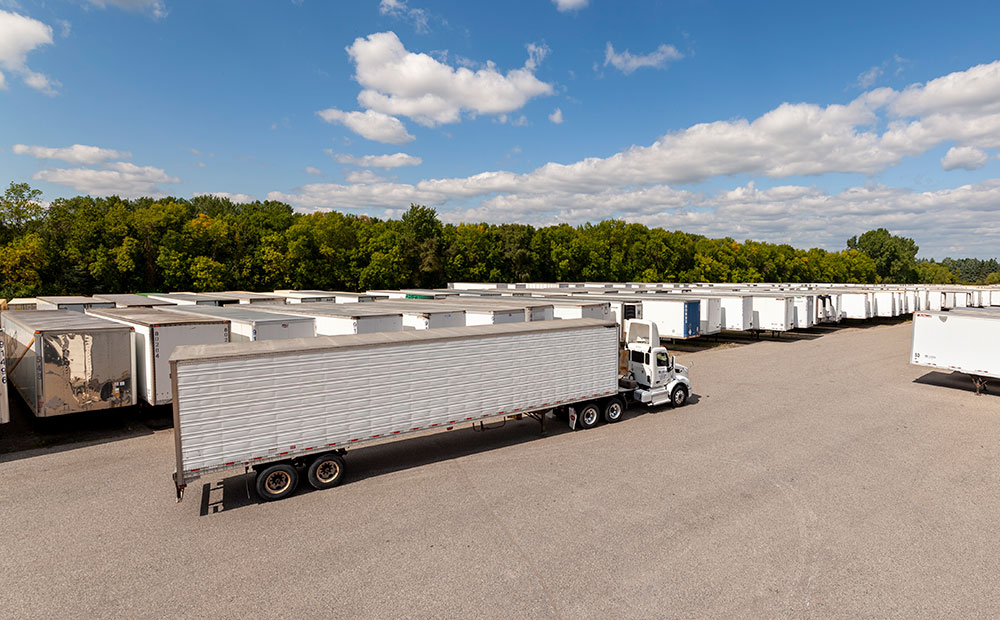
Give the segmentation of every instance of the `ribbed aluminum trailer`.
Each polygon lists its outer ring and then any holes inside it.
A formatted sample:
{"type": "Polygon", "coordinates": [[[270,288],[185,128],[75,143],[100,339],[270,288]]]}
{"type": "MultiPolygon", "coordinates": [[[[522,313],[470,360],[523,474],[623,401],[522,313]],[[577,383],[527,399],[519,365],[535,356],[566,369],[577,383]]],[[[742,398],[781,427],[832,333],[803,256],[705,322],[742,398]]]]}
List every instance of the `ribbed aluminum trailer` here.
{"type": "Polygon", "coordinates": [[[239,304],[248,305],[270,304],[285,305],[285,297],[281,295],[273,293],[262,293],[242,291],[225,291],[217,294],[223,296],[230,296],[238,299],[239,304]]]}
{"type": "Polygon", "coordinates": [[[181,313],[227,321],[230,326],[230,341],[235,342],[315,337],[316,333],[314,317],[284,312],[285,304],[258,304],[251,308],[244,304],[219,307],[199,305],[175,306],[158,309],[166,312],[181,313]]]}
{"type": "Polygon", "coordinates": [[[7,301],[7,310],[36,310],[38,301],[36,298],[14,298],[7,301]]]}
{"type": "Polygon", "coordinates": [[[975,385],[977,394],[986,389],[987,379],[1000,379],[1000,318],[984,312],[964,311],[947,312],[919,312],[914,314],[911,359],[912,364],[960,372],[969,375],[975,385]]]}
{"type": "Polygon", "coordinates": [[[230,341],[229,321],[205,316],[175,313],[148,308],[118,308],[114,309],[89,309],[88,314],[133,328],[135,332],[135,373],[138,396],[151,405],[171,404],[173,395],[168,362],[169,357],[178,346],[197,344],[224,344],[230,341]]]}
{"type": "Polygon", "coordinates": [[[154,293],[147,296],[153,300],[165,301],[175,305],[204,305],[217,306],[222,305],[219,299],[211,297],[201,296],[191,293],[154,293]]]}
{"type": "Polygon", "coordinates": [[[321,302],[336,303],[336,296],[331,293],[311,291],[277,290],[274,294],[284,296],[286,304],[291,304],[317,302],[321,302]]]}
{"type": "Polygon", "coordinates": [[[403,328],[420,330],[425,329],[434,329],[466,326],[466,317],[464,308],[460,304],[452,305],[450,299],[447,304],[439,304],[433,300],[407,300],[383,300],[372,306],[381,310],[401,313],[402,317],[403,328]]]}
{"type": "Polygon", "coordinates": [[[131,327],[71,310],[37,310],[0,313],[0,320],[7,358],[8,378],[37,417],[46,417],[134,405],[137,401],[135,379],[135,333],[131,327]]]}
{"type": "Polygon", "coordinates": [[[320,489],[336,486],[342,480],[346,450],[459,426],[531,416],[543,423],[548,412],[566,415],[572,427],[591,428],[601,421],[619,422],[629,402],[684,405],[691,390],[687,370],[667,354],[650,324],[636,325],[627,350],[629,378],[620,380],[618,339],[614,322],[579,319],[322,338],[177,348],[170,360],[174,389],[175,484],[179,501],[189,482],[206,474],[235,469],[255,469],[257,493],[265,500],[281,499],[294,492],[303,468],[311,486],[320,489]]]}

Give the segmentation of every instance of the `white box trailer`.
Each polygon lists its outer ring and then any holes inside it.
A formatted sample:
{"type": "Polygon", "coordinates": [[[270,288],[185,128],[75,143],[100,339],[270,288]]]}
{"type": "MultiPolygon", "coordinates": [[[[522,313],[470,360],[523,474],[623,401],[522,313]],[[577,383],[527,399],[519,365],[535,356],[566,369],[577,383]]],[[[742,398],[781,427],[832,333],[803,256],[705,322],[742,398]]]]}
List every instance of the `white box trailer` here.
{"type": "Polygon", "coordinates": [[[310,292],[286,290],[278,290],[274,294],[284,296],[286,304],[321,302],[336,303],[336,296],[328,293],[310,292]]]}
{"type": "Polygon", "coordinates": [[[526,322],[526,318],[527,310],[523,308],[496,308],[483,306],[479,307],[473,306],[465,306],[464,309],[467,326],[495,325],[526,322]]]}
{"type": "Polygon", "coordinates": [[[1000,329],[1000,318],[986,313],[967,311],[947,312],[919,312],[914,314],[911,359],[912,364],[960,372],[970,375],[978,392],[986,386],[987,378],[1000,379],[1000,329]]]}
{"type": "Polygon", "coordinates": [[[249,305],[257,305],[262,304],[281,305],[285,305],[285,297],[281,295],[273,293],[263,293],[243,291],[225,291],[214,295],[238,298],[238,304],[249,305]]]}
{"type": "Polygon", "coordinates": [[[794,328],[794,298],[790,295],[770,295],[757,293],[752,296],[754,324],[757,331],[785,332],[794,328]]]}
{"type": "Polygon", "coordinates": [[[350,303],[346,304],[316,302],[281,307],[273,306],[262,306],[258,310],[265,312],[274,312],[313,317],[315,325],[316,336],[351,335],[403,331],[402,313],[391,310],[384,310],[373,304],[350,303]]]}
{"type": "Polygon", "coordinates": [[[114,309],[91,309],[86,312],[93,316],[132,327],[136,333],[135,359],[137,395],[149,405],[164,405],[172,402],[173,394],[168,359],[177,346],[203,344],[224,344],[229,342],[230,328],[228,321],[211,317],[162,311],[150,308],[118,308],[114,309]]]}
{"type": "MultiPolygon", "coordinates": [[[[701,327],[702,323],[701,303],[699,299],[688,299],[676,297],[672,295],[644,295],[642,301],[642,307],[643,319],[654,322],[657,326],[661,338],[686,339],[702,335],[701,327]]],[[[717,302],[716,307],[721,321],[721,306],[717,302]]]]}
{"type": "Polygon", "coordinates": [[[202,296],[191,293],[154,293],[147,296],[153,300],[165,301],[175,305],[183,306],[188,305],[204,305],[217,306],[221,305],[220,300],[217,298],[202,296]]]}
{"type": "Polygon", "coordinates": [[[203,475],[238,468],[256,469],[258,495],[270,501],[288,496],[298,484],[300,466],[305,466],[309,483],[316,488],[329,488],[340,482],[344,466],[343,453],[348,449],[454,428],[463,424],[532,416],[544,424],[546,413],[554,409],[582,428],[593,428],[603,416],[608,423],[620,420],[628,401],[685,403],[690,389],[687,369],[668,357],[666,349],[639,341],[629,343],[629,363],[636,377],[630,384],[619,388],[619,348],[615,323],[582,319],[294,340],[177,348],[170,360],[174,385],[175,484],[179,501],[186,485],[203,475]],[[644,375],[660,378],[655,386],[644,386],[644,375]]]}
{"type": "Polygon", "coordinates": [[[36,416],[45,417],[134,405],[137,401],[135,378],[135,333],[131,327],[71,310],[38,310],[0,313],[0,326],[5,344],[9,379],[36,416]]]}
{"type": "Polygon", "coordinates": [[[38,301],[36,298],[14,298],[7,301],[7,310],[36,310],[38,301]]]}
{"type": "Polygon", "coordinates": [[[852,319],[869,319],[874,316],[872,304],[872,295],[867,292],[859,292],[851,291],[841,293],[841,309],[843,318],[852,319]]]}
{"type": "Polygon", "coordinates": [[[159,306],[170,306],[175,305],[169,302],[157,300],[145,296],[134,294],[101,294],[93,296],[96,299],[114,303],[114,308],[151,308],[159,306]]]}
{"type": "Polygon", "coordinates": [[[81,296],[42,296],[37,298],[36,310],[68,310],[82,313],[88,308],[114,308],[116,303],[91,297],[81,296]]]}
{"type": "Polygon", "coordinates": [[[185,313],[201,317],[209,317],[229,322],[230,328],[230,342],[301,338],[307,338],[316,336],[314,317],[283,312],[284,305],[266,304],[266,309],[262,310],[260,305],[250,308],[245,305],[229,305],[221,307],[199,305],[177,306],[158,309],[166,312],[177,313],[185,313]]]}
{"type": "Polygon", "coordinates": [[[893,317],[898,315],[896,307],[896,295],[891,291],[874,291],[875,305],[874,317],[893,317]]]}
{"type": "Polygon", "coordinates": [[[10,421],[10,416],[8,392],[8,380],[6,370],[6,358],[4,344],[4,339],[0,337],[0,425],[10,421]]]}
{"type": "Polygon", "coordinates": [[[504,298],[492,297],[475,297],[459,296],[433,302],[444,304],[452,307],[474,309],[485,308],[499,310],[523,310],[525,321],[537,321],[552,320],[554,316],[554,309],[552,303],[548,301],[529,297],[508,297],[504,298]]]}
{"type": "Polygon", "coordinates": [[[722,329],[734,331],[751,331],[755,330],[752,295],[724,295],[720,298],[720,306],[722,329]]]}
{"type": "Polygon", "coordinates": [[[372,306],[384,311],[398,312],[402,314],[403,329],[419,330],[426,329],[434,329],[466,326],[466,317],[464,309],[461,305],[443,304],[439,304],[435,301],[413,300],[385,300],[372,306]]]}
{"type": "Polygon", "coordinates": [[[989,292],[989,306],[1000,306],[1000,289],[991,289],[989,292]]]}
{"type": "Polygon", "coordinates": [[[705,296],[692,292],[685,291],[681,296],[676,293],[661,294],[653,296],[647,294],[646,298],[657,300],[668,296],[672,299],[691,300],[699,302],[699,335],[711,335],[720,333],[722,329],[722,322],[721,299],[717,295],[705,296]]]}
{"type": "Polygon", "coordinates": [[[793,326],[797,329],[804,329],[812,327],[815,323],[815,296],[798,294],[793,297],[793,305],[794,309],[793,316],[793,326]]]}
{"type": "Polygon", "coordinates": [[[608,321],[612,320],[611,304],[609,302],[593,301],[576,301],[546,300],[553,305],[553,318],[558,320],[573,319],[592,319],[608,321]]]}

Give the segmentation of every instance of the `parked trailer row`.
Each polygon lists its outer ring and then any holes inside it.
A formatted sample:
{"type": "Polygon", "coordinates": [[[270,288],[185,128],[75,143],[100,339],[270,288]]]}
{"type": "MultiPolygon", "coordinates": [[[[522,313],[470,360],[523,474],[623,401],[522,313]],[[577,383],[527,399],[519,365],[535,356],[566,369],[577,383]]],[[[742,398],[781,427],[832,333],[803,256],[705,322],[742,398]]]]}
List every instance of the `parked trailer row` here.
{"type": "Polygon", "coordinates": [[[294,492],[303,472],[310,485],[319,489],[335,486],[342,480],[347,450],[424,433],[450,430],[456,426],[531,415],[543,423],[549,411],[567,416],[571,426],[589,427],[620,420],[629,403],[684,405],[691,390],[687,372],[659,345],[654,324],[639,321],[629,325],[627,353],[629,378],[619,376],[619,344],[615,323],[588,319],[577,319],[320,338],[177,348],[170,361],[173,381],[176,472],[174,478],[179,502],[187,485],[203,475],[235,469],[256,470],[256,491],[265,500],[278,500],[294,492]]]}

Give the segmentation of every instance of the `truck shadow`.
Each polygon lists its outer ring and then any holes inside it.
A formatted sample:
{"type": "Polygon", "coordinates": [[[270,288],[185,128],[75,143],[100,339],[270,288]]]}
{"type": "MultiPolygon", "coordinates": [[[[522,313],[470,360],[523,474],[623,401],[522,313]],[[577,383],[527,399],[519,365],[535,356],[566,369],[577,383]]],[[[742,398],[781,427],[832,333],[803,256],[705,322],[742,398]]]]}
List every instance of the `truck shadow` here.
{"type": "MultiPolygon", "coordinates": [[[[421,467],[462,457],[546,439],[569,433],[586,431],[573,431],[562,421],[549,416],[546,420],[546,434],[539,433],[539,423],[533,419],[508,420],[502,425],[488,426],[483,432],[468,427],[349,451],[345,458],[346,466],[342,487],[379,476],[421,467]]],[[[202,484],[200,516],[208,516],[264,503],[257,495],[254,488],[255,473],[249,472],[202,484]]],[[[633,406],[619,424],[627,424],[629,420],[644,415],[668,413],[674,410],[669,404],[645,410],[638,405],[633,406]]],[[[282,501],[294,501],[294,497],[316,492],[305,481],[303,472],[299,488],[294,495],[282,501]]],[[[686,406],[696,404],[700,398],[692,393],[686,406]]],[[[326,492],[335,493],[335,488],[326,492]]]]}
{"type": "MultiPolygon", "coordinates": [[[[956,372],[949,373],[940,371],[931,371],[913,380],[913,382],[921,384],[947,388],[975,393],[975,386],[970,376],[964,373],[956,372]]],[[[1000,380],[996,379],[988,379],[987,388],[980,393],[985,396],[991,396],[995,397],[1000,396],[1000,380]]]]}
{"type": "Polygon", "coordinates": [[[15,392],[10,395],[10,422],[0,426],[0,462],[11,461],[152,434],[157,431],[172,427],[172,410],[169,405],[160,407],[136,406],[40,418],[34,416],[19,394],[15,392]]]}

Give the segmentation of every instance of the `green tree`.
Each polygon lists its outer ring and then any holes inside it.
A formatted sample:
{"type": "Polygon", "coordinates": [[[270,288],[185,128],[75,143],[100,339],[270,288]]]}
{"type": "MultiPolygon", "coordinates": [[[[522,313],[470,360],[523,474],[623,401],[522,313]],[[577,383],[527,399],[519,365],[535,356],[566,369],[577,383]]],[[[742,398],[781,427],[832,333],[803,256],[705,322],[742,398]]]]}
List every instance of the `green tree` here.
{"type": "Polygon", "coordinates": [[[3,229],[4,241],[10,241],[16,236],[25,232],[43,216],[45,209],[39,201],[42,194],[40,190],[31,188],[27,183],[17,183],[11,182],[0,199],[0,223],[3,229]]]}
{"type": "Polygon", "coordinates": [[[885,227],[868,231],[858,237],[851,237],[847,242],[847,248],[854,250],[858,250],[865,253],[875,261],[876,272],[882,282],[907,283],[916,282],[916,255],[918,251],[918,247],[913,240],[902,236],[892,235],[885,227]]]}
{"type": "Polygon", "coordinates": [[[921,261],[916,264],[917,282],[928,284],[951,284],[955,283],[959,280],[954,273],[944,265],[931,261],[921,261]]]}

